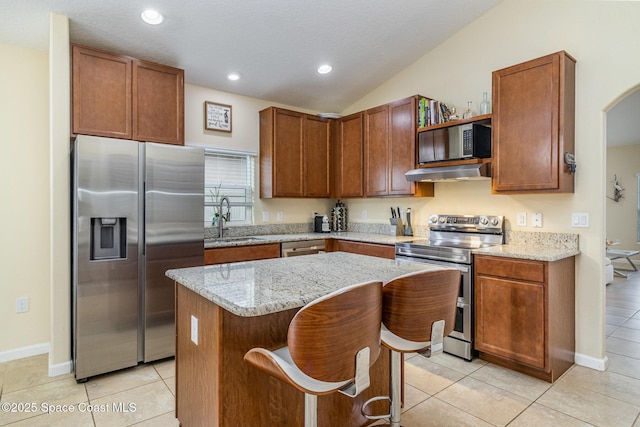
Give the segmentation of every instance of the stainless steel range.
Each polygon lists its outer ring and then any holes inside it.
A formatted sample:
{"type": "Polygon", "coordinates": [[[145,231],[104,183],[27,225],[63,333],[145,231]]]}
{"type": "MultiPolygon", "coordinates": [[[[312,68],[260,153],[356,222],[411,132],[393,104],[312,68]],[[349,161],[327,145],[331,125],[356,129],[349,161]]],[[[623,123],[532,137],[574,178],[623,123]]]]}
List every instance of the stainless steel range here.
{"type": "Polygon", "coordinates": [[[458,308],[454,330],[444,341],[444,351],[461,357],[470,361],[473,357],[473,249],[503,244],[504,238],[503,216],[473,215],[431,215],[429,219],[429,238],[401,243],[395,243],[396,260],[403,260],[457,268],[462,272],[458,304],[458,308]]]}

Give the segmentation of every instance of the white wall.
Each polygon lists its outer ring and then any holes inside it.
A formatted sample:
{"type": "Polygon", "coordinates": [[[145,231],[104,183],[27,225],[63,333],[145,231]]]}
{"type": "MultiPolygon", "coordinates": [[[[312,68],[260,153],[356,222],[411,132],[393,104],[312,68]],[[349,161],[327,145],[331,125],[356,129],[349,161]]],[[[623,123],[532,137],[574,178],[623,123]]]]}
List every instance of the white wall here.
{"type": "Polygon", "coordinates": [[[48,95],[49,91],[47,53],[0,44],[0,121],[2,154],[0,158],[0,185],[2,201],[0,220],[2,227],[0,250],[0,269],[2,276],[0,290],[0,361],[16,357],[10,352],[18,348],[44,344],[49,342],[49,186],[49,112],[48,95]],[[27,313],[15,314],[16,297],[29,297],[29,309],[27,313]]]}
{"type": "MultiPolygon", "coordinates": [[[[619,241],[619,244],[612,249],[636,250],[640,249],[637,236],[638,195],[637,176],[640,172],[640,144],[607,148],[606,187],[607,198],[606,203],[606,239],[612,241],[619,241]],[[614,175],[616,176],[620,185],[624,188],[623,197],[617,202],[613,201],[613,185],[614,175]]],[[[623,268],[630,268],[627,262],[623,259],[623,268]]]]}
{"type": "MultiPolygon", "coordinates": [[[[640,82],[640,57],[636,54],[640,37],[640,2],[625,2],[566,0],[504,0],[503,2],[343,112],[354,112],[410,95],[421,94],[450,103],[462,111],[468,100],[472,100],[477,110],[483,92],[491,92],[491,71],[566,49],[576,60],[576,149],[577,169],[575,193],[562,195],[523,195],[513,196],[491,195],[489,183],[437,183],[434,199],[403,199],[396,202],[414,208],[416,224],[425,224],[429,212],[506,214],[508,228],[533,232],[531,227],[515,228],[517,211],[542,212],[544,231],[579,233],[581,254],[577,259],[576,308],[578,362],[600,368],[605,364],[604,335],[604,291],[603,280],[605,183],[604,114],[618,98],[640,82]],[[589,212],[590,228],[571,228],[570,224],[571,212],[589,212]]],[[[352,220],[363,209],[367,210],[369,220],[377,223],[387,218],[388,203],[377,200],[348,201],[352,220]]]]}

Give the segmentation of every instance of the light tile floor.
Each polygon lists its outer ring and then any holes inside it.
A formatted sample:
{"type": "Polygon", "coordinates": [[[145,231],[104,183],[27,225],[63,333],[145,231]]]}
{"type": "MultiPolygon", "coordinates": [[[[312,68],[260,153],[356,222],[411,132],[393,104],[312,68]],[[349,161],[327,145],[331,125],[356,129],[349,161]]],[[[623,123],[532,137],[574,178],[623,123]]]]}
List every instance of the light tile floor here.
{"type": "MultiPolygon", "coordinates": [[[[617,279],[607,287],[606,340],[609,369],[604,373],[575,365],[553,385],[476,359],[470,362],[445,354],[428,359],[418,355],[407,357],[405,368],[406,379],[405,404],[402,420],[403,427],[442,426],[554,426],[595,426],[640,427],[640,271],[627,280],[617,279]]],[[[47,376],[47,356],[43,355],[0,364],[0,425],[23,426],[148,426],[159,427],[180,425],[174,417],[175,365],[171,359],[96,377],[83,384],[77,384],[72,374],[51,378],[47,376]],[[9,403],[9,409],[22,409],[18,412],[7,412],[4,405],[9,403]],[[63,407],[73,408],[75,412],[65,412],[63,407]]]]}

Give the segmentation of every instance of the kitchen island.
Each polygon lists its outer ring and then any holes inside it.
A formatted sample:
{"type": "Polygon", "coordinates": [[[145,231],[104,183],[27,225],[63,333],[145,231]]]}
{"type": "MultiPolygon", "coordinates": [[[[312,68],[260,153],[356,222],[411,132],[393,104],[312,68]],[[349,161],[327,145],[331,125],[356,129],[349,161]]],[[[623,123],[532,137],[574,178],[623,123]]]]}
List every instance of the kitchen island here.
{"type": "MultiPolygon", "coordinates": [[[[254,347],[276,348],[285,345],[288,326],[295,313],[308,302],[348,285],[374,280],[387,282],[406,273],[441,268],[431,265],[403,262],[341,252],[171,270],[166,273],[176,284],[176,415],[182,427],[199,426],[298,426],[303,423],[304,394],[243,362],[244,353],[254,347]]],[[[355,399],[336,393],[318,397],[319,426],[359,426],[371,423],[360,414],[361,404],[371,396],[388,394],[389,352],[383,349],[371,372],[371,386],[355,399]]]]}

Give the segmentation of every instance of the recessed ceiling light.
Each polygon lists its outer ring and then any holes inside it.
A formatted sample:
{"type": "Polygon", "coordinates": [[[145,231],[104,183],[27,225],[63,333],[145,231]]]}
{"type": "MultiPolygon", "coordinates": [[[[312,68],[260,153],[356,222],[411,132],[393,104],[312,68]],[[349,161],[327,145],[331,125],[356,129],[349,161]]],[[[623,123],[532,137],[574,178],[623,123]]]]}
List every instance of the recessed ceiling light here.
{"type": "Polygon", "coordinates": [[[158,11],[151,9],[145,9],[141,14],[141,19],[145,22],[151,25],[157,25],[163,22],[163,17],[158,11]]]}
{"type": "Polygon", "coordinates": [[[236,81],[240,79],[240,77],[241,77],[239,73],[229,73],[227,76],[228,79],[232,81],[236,81]]]}
{"type": "Polygon", "coordinates": [[[330,72],[331,72],[332,68],[330,65],[326,64],[322,65],[316,71],[321,74],[326,74],[330,72]]]}

